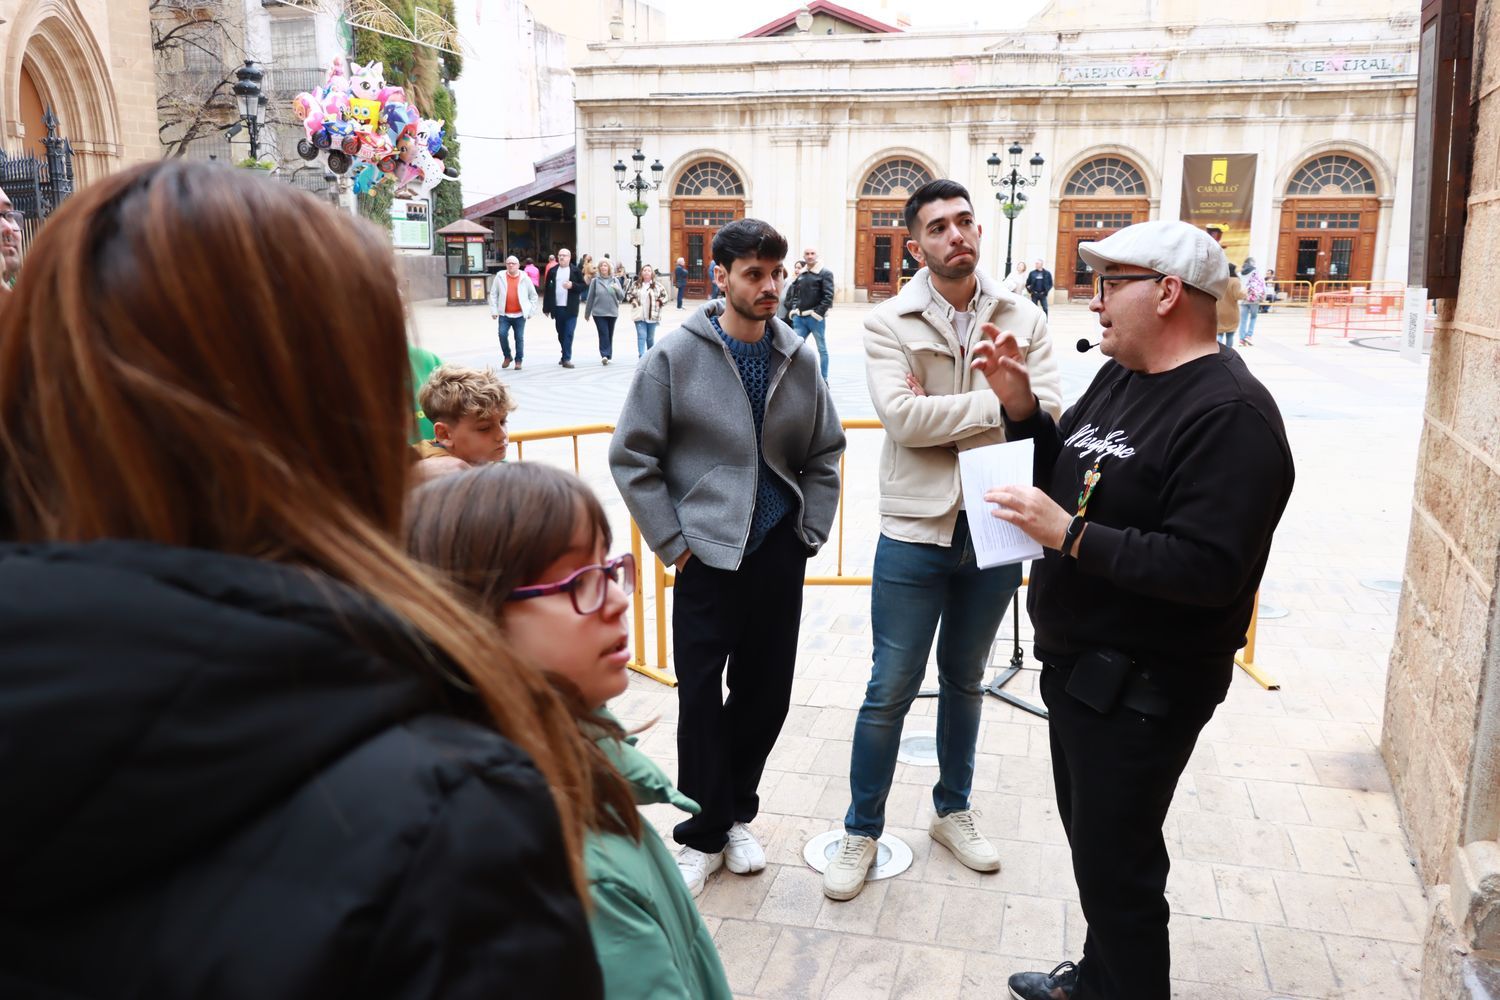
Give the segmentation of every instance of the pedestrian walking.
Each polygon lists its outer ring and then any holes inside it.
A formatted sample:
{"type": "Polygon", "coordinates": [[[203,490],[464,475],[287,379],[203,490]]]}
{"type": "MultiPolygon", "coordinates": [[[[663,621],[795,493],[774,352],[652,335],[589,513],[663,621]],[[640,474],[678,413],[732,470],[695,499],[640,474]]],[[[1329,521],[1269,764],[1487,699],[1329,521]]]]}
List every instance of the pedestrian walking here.
{"type": "Polygon", "coordinates": [[[637,280],[626,294],[626,303],[630,306],[637,336],[638,359],[654,346],[655,336],[662,312],[668,299],[668,290],[656,277],[654,269],[649,265],[643,265],[637,280]]]}
{"type": "Polygon", "coordinates": [[[1053,274],[1046,269],[1042,259],[1037,259],[1033,269],[1028,273],[1025,283],[1025,288],[1033,303],[1043,310],[1044,315],[1049,312],[1049,305],[1050,295],[1054,286],[1053,274]]]}
{"type": "Polygon", "coordinates": [[[679,869],[694,896],[721,865],[741,874],[765,868],[765,853],[749,827],[759,811],[759,781],[789,709],[806,563],[827,538],[839,496],[838,466],[845,436],[812,350],[774,316],[784,275],[786,240],[764,221],[734,220],[715,234],[711,249],[727,299],[708,303],[640,363],[610,445],[611,471],[628,508],[652,552],[677,568],[672,615],[674,662],[677,674],[679,786],[703,811],[674,827],[679,869]],[[726,668],[730,698],[723,698],[726,668]]]}
{"type": "Polygon", "coordinates": [[[298,189],[205,164],[169,159],[97,178],[66,201],[39,234],[0,326],[1,509],[8,519],[0,542],[0,802],[0,967],[7,994],[58,997],[603,997],[583,906],[585,818],[597,810],[576,715],[494,626],[404,553],[398,541],[410,467],[407,321],[395,259],[384,234],[298,189]],[[232,284],[220,280],[219,265],[247,248],[232,284]],[[330,288],[360,307],[328,309],[330,288]]]}
{"type": "Polygon", "coordinates": [[[939,674],[938,779],[931,792],[935,815],[929,827],[930,836],[970,869],[988,873],[1001,867],[998,851],[980,830],[970,800],[983,694],[981,685],[996,634],[1022,578],[1019,564],[979,569],[964,514],[957,467],[958,451],[1005,441],[999,405],[982,377],[963,361],[981,341],[1005,328],[1026,343],[1024,358],[1044,405],[1060,413],[1060,381],[1044,316],[1035,306],[1011,297],[978,268],[982,233],[966,188],[946,178],[922,186],[906,202],[907,249],[923,266],[896,296],[880,304],[865,321],[865,352],[870,396],[886,433],[880,464],[881,521],[871,591],[872,671],[854,729],[849,778],[851,803],[844,819],[844,836],[824,876],[824,894],[835,900],[849,900],[861,891],[882,835],[904,719],[921,686],[935,636],[939,674]]]}
{"type": "Polygon", "coordinates": [[[1228,260],[1210,236],[1184,222],[1138,223],[1078,250],[1097,275],[1091,309],[1100,319],[1105,363],[1081,398],[1057,420],[1039,404],[1016,338],[1008,333],[976,348],[972,364],[985,374],[1003,409],[1007,437],[1035,442],[1035,486],[1004,486],[985,493],[992,512],[1045,546],[1044,558],[1032,562],[1028,601],[1048,718],[1055,792],[1087,928],[1079,961],[1009,977],[1010,996],[1019,1000],[1167,998],[1171,992],[1167,884],[1169,860],[1161,825],[1200,732],[1228,691],[1236,649],[1244,644],[1273,537],[1294,483],[1293,460],[1277,405],[1238,354],[1215,344],[1216,309],[1228,285],[1228,260]]]}
{"type": "Polygon", "coordinates": [[[571,251],[565,248],[558,251],[556,265],[549,270],[545,277],[541,296],[543,312],[553,318],[558,337],[561,355],[559,366],[570,369],[575,367],[572,361],[573,340],[582,296],[586,287],[579,269],[572,265],[571,251]]]}
{"type": "Polygon", "coordinates": [[[667,803],[691,815],[699,806],[674,788],[664,772],[639,749],[604,706],[628,688],[628,600],[636,585],[637,569],[630,553],[610,557],[611,531],[604,510],[593,492],[573,474],[539,463],[525,463],[451,476],[423,487],[413,497],[406,533],[413,556],[435,567],[475,597],[481,609],[498,622],[521,655],[535,663],[592,713],[578,727],[594,745],[589,761],[596,786],[609,790],[589,817],[585,857],[594,910],[590,925],[609,1000],[729,1000],[731,995],[716,948],[672,857],[651,824],[643,821],[635,804],[667,803]]]}
{"type": "Polygon", "coordinates": [[[676,262],[673,274],[676,290],[676,305],[678,310],[682,310],[684,306],[684,298],[689,277],[689,273],[685,263],[685,258],[679,257],[676,262]]]}
{"type": "Polygon", "coordinates": [[[513,255],[506,258],[506,270],[493,277],[488,297],[491,316],[498,320],[498,334],[503,356],[502,368],[509,368],[514,360],[515,371],[521,371],[524,358],[524,334],[526,322],[536,310],[539,300],[537,291],[527,274],[520,269],[518,258],[513,255]],[[514,356],[511,347],[511,334],[514,333],[514,356]]]}
{"type": "Polygon", "coordinates": [[[541,276],[532,258],[528,257],[525,261],[524,271],[531,280],[534,287],[539,289],[541,284],[541,276]]]}
{"type": "Polygon", "coordinates": [[[835,292],[835,282],[832,272],[821,264],[814,248],[804,250],[802,272],[794,280],[792,290],[788,293],[789,309],[793,330],[805,339],[811,334],[815,339],[820,359],[820,371],[826,381],[829,370],[829,357],[826,339],[826,318],[832,306],[835,292]]]}
{"type": "Polygon", "coordinates": [[[1022,261],[1016,261],[1013,271],[1006,277],[1004,287],[1006,291],[1019,297],[1026,297],[1026,282],[1028,275],[1027,265],[1022,261]]]}
{"type": "Polygon", "coordinates": [[[1228,278],[1224,293],[1216,302],[1216,325],[1219,332],[1218,341],[1233,349],[1237,328],[1241,320],[1239,305],[1244,296],[1242,283],[1235,267],[1231,262],[1228,266],[1228,278]]]}
{"type": "Polygon", "coordinates": [[[625,297],[625,292],[618,279],[614,276],[611,263],[607,258],[600,261],[594,278],[589,283],[585,294],[584,315],[586,320],[592,318],[598,332],[601,363],[607,367],[612,358],[614,329],[618,318],[620,305],[625,297]]]}
{"type": "Polygon", "coordinates": [[[1239,304],[1239,314],[1238,333],[1242,346],[1253,346],[1252,341],[1256,324],[1266,290],[1265,280],[1258,272],[1254,260],[1246,258],[1241,269],[1243,286],[1239,304]]]}

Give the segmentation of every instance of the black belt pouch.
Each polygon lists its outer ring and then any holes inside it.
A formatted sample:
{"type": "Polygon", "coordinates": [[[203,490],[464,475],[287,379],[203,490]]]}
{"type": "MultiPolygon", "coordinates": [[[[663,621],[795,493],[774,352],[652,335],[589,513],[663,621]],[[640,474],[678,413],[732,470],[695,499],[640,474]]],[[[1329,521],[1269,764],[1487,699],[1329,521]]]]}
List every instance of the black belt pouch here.
{"type": "Polygon", "coordinates": [[[1100,648],[1088,651],[1080,656],[1069,674],[1065,687],[1067,693],[1097,712],[1107,714],[1113,710],[1119,701],[1134,664],[1133,659],[1127,654],[1117,650],[1100,648]]]}

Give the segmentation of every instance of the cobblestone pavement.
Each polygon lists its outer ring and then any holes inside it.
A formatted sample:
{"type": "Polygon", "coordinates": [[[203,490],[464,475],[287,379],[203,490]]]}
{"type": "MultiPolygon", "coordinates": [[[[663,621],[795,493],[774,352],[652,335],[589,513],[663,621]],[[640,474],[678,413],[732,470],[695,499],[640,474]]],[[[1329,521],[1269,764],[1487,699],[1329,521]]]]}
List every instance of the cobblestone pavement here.
{"type": "MultiPolygon", "coordinates": [[[[1427,368],[1383,349],[1389,341],[1329,341],[1308,347],[1306,312],[1286,310],[1263,316],[1247,362],[1274,392],[1285,416],[1299,471],[1296,489],[1279,531],[1262,591],[1265,612],[1286,616],[1261,619],[1256,660],[1282,687],[1267,693],[1241,673],[1198,744],[1167,820],[1175,997],[1220,1000],[1278,997],[1415,998],[1426,906],[1378,750],[1385,679],[1398,596],[1365,584],[1401,580],[1427,368]]],[[[1006,975],[1079,956],[1084,926],[1053,801],[1045,724],[995,699],[986,699],[973,801],[1002,855],[1002,872],[983,876],[962,867],[926,836],[936,769],[900,764],[888,808],[888,829],[914,848],[913,868],[846,903],[829,902],[800,855],[808,838],[839,826],[846,807],[850,738],[870,664],[869,591],[859,586],[808,588],[793,708],[762,784],[762,814],[752,825],[770,855],[768,869],[754,877],[717,873],[700,901],[737,994],[744,997],[985,998],[1004,996],[1006,975]]],[[[526,370],[508,379],[522,405],[511,421],[517,430],[615,420],[633,372],[634,331],[617,333],[619,363],[600,367],[593,330],[580,324],[573,371],[561,369],[551,322],[531,322],[526,370]]],[[[844,571],[869,573],[878,521],[874,511],[878,431],[852,431],[846,477],[844,571]]],[[[447,308],[439,301],[412,309],[419,340],[449,360],[499,364],[493,324],[484,309],[447,308]]],[[[871,417],[859,337],[865,306],[840,305],[830,315],[831,383],[842,417],[871,417]]],[[[674,694],[648,679],[635,677],[613,708],[630,726],[657,720],[642,736],[642,746],[671,771],[676,762],[674,694]]],[[[1056,306],[1051,317],[1068,402],[1079,396],[1101,360],[1076,353],[1073,342],[1098,328],[1082,306],[1056,306]]],[[[620,538],[627,523],[607,473],[603,437],[580,444],[582,470],[608,502],[620,538]]],[[[905,727],[908,735],[932,732],[936,702],[919,699],[905,727]]],[[[567,441],[528,446],[527,459],[572,463],[567,441]]],[[[1034,662],[1008,688],[1037,702],[1034,662]]],[[[834,573],[838,548],[831,544],[809,567],[812,573],[834,573]]],[[[993,656],[997,664],[1010,658],[1009,615],[993,656]]],[[[647,814],[665,832],[674,819],[655,806],[647,814]]],[[[647,634],[654,631],[655,602],[646,594],[647,634]]]]}

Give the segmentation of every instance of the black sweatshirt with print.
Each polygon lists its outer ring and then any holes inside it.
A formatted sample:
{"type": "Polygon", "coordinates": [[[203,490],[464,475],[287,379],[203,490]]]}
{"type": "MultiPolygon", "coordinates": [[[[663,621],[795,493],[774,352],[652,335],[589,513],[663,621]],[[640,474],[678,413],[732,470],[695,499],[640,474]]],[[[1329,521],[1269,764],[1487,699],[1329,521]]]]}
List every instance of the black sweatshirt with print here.
{"type": "Polygon", "coordinates": [[[1098,479],[1088,499],[1085,529],[1075,561],[1049,548],[1031,567],[1028,606],[1040,661],[1069,666],[1086,650],[1102,647],[1124,651],[1151,670],[1173,700],[1219,702],[1227,691],[1235,651],[1243,645],[1275,529],[1286,506],[1294,480],[1293,462],[1280,413],[1268,390],[1249,372],[1238,352],[1224,350],[1161,373],[1144,375],[1107,362],[1079,401],[1056,422],[1042,409],[1025,422],[1006,421],[1006,440],[1035,440],[1034,483],[1072,514],[1078,509],[1086,474],[1097,467],[1098,479]]]}

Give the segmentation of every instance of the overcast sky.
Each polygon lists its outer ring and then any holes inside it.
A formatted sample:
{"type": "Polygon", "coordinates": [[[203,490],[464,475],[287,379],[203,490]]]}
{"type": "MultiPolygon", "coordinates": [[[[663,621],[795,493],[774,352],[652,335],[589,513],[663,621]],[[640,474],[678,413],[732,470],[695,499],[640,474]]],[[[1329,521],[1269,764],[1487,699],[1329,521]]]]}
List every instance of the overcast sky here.
{"type": "MultiPolygon", "coordinates": [[[[842,6],[892,24],[903,14],[911,22],[912,30],[940,30],[962,28],[1000,29],[1019,26],[1044,4],[1046,0],[1025,0],[1004,4],[982,4],[969,0],[835,0],[842,6]]],[[[668,37],[681,40],[735,37],[799,8],[802,0],[755,0],[742,4],[724,3],[720,0],[648,0],[667,14],[668,37]]]]}

